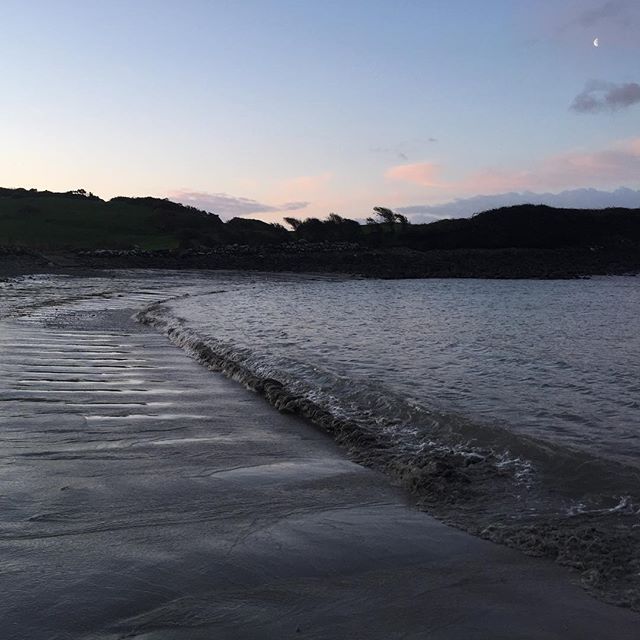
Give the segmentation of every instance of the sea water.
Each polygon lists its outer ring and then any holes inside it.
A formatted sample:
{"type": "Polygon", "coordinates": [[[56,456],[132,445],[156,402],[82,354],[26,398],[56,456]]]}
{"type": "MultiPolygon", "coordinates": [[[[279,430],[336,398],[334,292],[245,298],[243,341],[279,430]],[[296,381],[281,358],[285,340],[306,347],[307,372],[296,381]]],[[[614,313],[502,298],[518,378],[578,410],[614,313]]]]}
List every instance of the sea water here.
{"type": "Polygon", "coordinates": [[[261,393],[279,409],[300,414],[331,434],[354,460],[380,470],[415,494],[418,504],[439,517],[475,533],[590,570],[594,582],[603,582],[640,560],[640,280],[632,276],[560,281],[492,280],[375,280],[314,276],[219,273],[117,272],[92,278],[36,277],[0,284],[0,314],[46,314],[48,305],[81,304],[100,312],[125,297],[140,308],[138,319],[166,333],[170,339],[210,368],[219,370],[261,393]]]}

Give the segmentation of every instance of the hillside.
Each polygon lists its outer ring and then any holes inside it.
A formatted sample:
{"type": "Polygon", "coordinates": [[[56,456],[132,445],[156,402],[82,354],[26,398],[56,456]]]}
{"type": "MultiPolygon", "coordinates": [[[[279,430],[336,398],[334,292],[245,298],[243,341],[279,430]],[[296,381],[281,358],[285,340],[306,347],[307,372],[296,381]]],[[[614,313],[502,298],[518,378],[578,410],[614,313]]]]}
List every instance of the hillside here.
{"type": "Polygon", "coordinates": [[[131,248],[137,246],[149,250],[178,248],[184,240],[194,236],[201,236],[205,241],[221,227],[222,222],[218,216],[162,199],[152,198],[135,198],[117,197],[107,202],[82,190],[64,193],[19,189],[0,189],[0,246],[18,246],[45,249],[131,248]]]}
{"type": "Polygon", "coordinates": [[[400,224],[380,218],[379,222],[362,225],[333,214],[325,220],[311,218],[303,221],[290,218],[294,231],[286,231],[284,227],[249,219],[235,218],[224,224],[217,215],[163,199],[119,197],[106,201],[82,190],[63,193],[45,191],[0,188],[0,246],[15,246],[45,249],[128,249],[136,247],[148,250],[209,247],[240,243],[249,245],[278,244],[298,239],[313,242],[355,242],[369,246],[402,246],[418,250],[445,249],[549,248],[611,245],[640,241],[640,209],[612,209],[592,210],[558,209],[541,205],[520,205],[482,212],[470,218],[448,219],[426,224],[400,224]]]}
{"type": "Polygon", "coordinates": [[[424,250],[433,249],[482,248],[486,249],[509,248],[553,248],[587,246],[614,246],[640,242],[640,209],[613,208],[597,210],[569,209],[558,209],[543,205],[518,205],[486,211],[465,219],[449,219],[422,225],[414,225],[406,245],[424,250]]]}
{"type": "Polygon", "coordinates": [[[286,218],[290,231],[283,226],[239,217],[224,223],[217,215],[163,199],[119,197],[106,201],[82,190],[64,193],[19,189],[0,189],[0,255],[5,265],[12,261],[17,265],[45,253],[47,265],[54,253],[62,258],[58,264],[100,267],[232,268],[283,271],[334,271],[390,277],[570,277],[581,275],[640,272],[640,209],[579,210],[523,205],[482,212],[470,218],[450,219],[416,226],[388,209],[375,208],[376,216],[364,225],[331,213],[325,220],[286,218]]]}

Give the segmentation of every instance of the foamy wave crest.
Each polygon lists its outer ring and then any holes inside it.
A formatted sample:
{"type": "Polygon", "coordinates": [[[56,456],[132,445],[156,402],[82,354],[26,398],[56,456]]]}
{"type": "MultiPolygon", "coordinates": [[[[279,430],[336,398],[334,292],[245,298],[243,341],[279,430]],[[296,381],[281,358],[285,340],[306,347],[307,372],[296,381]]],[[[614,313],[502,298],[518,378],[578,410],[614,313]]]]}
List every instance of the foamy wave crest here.
{"type": "Polygon", "coordinates": [[[469,502],[471,486],[477,502],[482,484],[492,483],[497,478],[508,480],[514,485],[525,485],[531,481],[532,466],[529,461],[511,455],[507,449],[497,452],[485,447],[475,446],[452,430],[453,416],[446,425],[447,417],[407,406],[403,407],[403,419],[397,418],[399,401],[388,392],[360,389],[359,401],[342,401],[327,389],[349,383],[338,379],[327,382],[329,372],[318,373],[318,367],[312,367],[317,376],[323,380],[322,388],[307,384],[247,349],[239,348],[200,334],[187,326],[183,320],[172,315],[169,308],[159,302],[136,315],[138,321],[161,330],[178,346],[209,369],[222,372],[228,377],[259,393],[279,411],[299,415],[331,434],[338,443],[346,448],[351,458],[360,463],[386,471],[426,502],[469,502]]]}

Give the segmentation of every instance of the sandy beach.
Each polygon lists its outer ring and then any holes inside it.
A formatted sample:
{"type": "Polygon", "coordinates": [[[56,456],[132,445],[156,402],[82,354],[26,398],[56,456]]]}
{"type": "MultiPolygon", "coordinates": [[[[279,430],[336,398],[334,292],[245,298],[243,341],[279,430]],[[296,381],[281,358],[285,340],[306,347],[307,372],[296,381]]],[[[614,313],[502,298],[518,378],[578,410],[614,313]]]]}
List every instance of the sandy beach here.
{"type": "Polygon", "coordinates": [[[639,615],[592,599],[562,568],[454,530],[413,508],[408,497],[380,474],[355,464],[327,436],[300,419],[278,413],[263,400],[232,381],[197,364],[162,335],[130,319],[142,304],[125,296],[108,305],[69,303],[0,322],[0,405],[2,468],[0,611],[3,638],[14,640],[87,639],[332,638],[530,639],[636,638],[639,615]]]}

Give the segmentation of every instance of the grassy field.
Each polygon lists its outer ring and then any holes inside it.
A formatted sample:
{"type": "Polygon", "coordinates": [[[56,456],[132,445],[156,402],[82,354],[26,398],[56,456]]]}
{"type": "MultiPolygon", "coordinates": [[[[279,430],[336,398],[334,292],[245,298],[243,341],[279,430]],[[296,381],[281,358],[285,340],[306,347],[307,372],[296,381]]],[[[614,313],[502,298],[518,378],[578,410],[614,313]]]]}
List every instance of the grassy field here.
{"type": "Polygon", "coordinates": [[[191,236],[214,234],[222,224],[217,216],[196,210],[164,200],[152,198],[117,198],[107,201],[82,193],[61,194],[35,191],[0,189],[0,246],[18,246],[44,249],[51,248],[85,249],[102,248],[127,248],[138,247],[151,250],[177,248],[191,236]]]}

